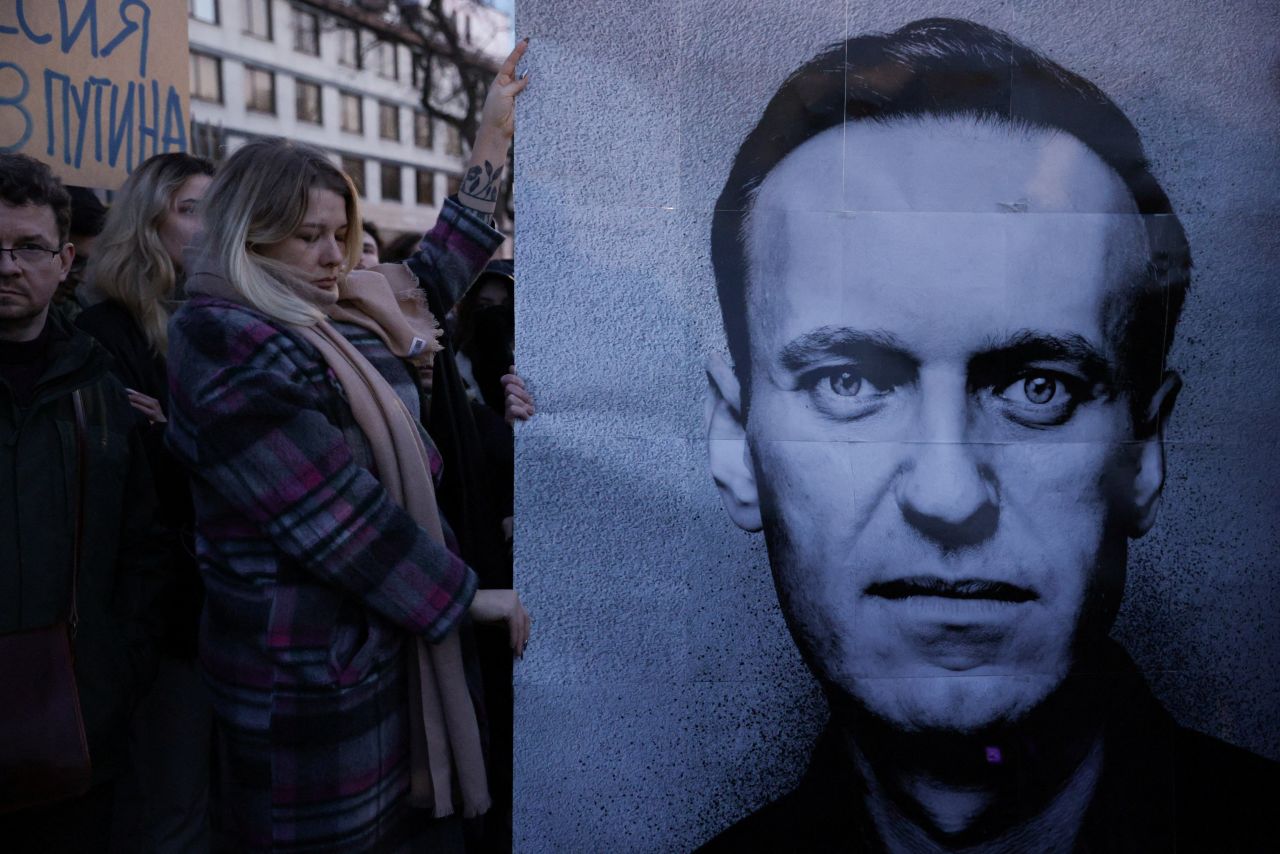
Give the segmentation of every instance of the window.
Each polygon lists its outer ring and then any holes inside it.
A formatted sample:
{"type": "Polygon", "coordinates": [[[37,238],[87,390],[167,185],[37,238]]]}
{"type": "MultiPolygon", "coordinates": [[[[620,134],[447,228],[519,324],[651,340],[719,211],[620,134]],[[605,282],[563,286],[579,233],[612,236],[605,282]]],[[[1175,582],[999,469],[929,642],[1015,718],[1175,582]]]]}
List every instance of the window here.
{"type": "Polygon", "coordinates": [[[296,80],[296,117],[298,121],[319,125],[323,124],[322,101],[322,90],[321,85],[301,80],[296,80]]]}
{"type": "Polygon", "coordinates": [[[383,139],[400,141],[399,109],[397,105],[379,101],[379,136],[383,139]]]}
{"type": "Polygon", "coordinates": [[[309,55],[320,56],[319,39],[319,19],[317,15],[294,6],[292,10],[293,20],[293,46],[295,51],[309,55]]]}
{"type": "Polygon", "coordinates": [[[271,12],[271,0],[244,0],[244,33],[268,41],[272,40],[271,12]]]}
{"type": "Polygon", "coordinates": [[[401,177],[401,167],[395,164],[381,163],[380,168],[380,175],[381,197],[384,201],[402,201],[401,177]]]}
{"type": "Polygon", "coordinates": [[[450,124],[446,124],[445,150],[446,154],[453,156],[461,156],[463,153],[462,141],[460,132],[457,126],[450,124]]]}
{"type": "Polygon", "coordinates": [[[264,113],[275,114],[276,110],[275,99],[275,80],[273,72],[251,66],[245,66],[246,98],[246,110],[264,113]]]}
{"type": "Polygon", "coordinates": [[[365,161],[359,158],[343,155],[341,158],[341,168],[351,179],[355,186],[358,194],[361,198],[365,196],[365,161]]]}
{"type": "Polygon", "coordinates": [[[446,196],[453,196],[457,194],[460,188],[461,182],[461,175],[448,175],[447,179],[446,196]]]}
{"type": "Polygon", "coordinates": [[[351,93],[341,92],[340,97],[341,118],[340,126],[343,131],[358,134],[363,134],[362,100],[360,96],[351,93]]]}
{"type": "Polygon", "coordinates": [[[418,205],[429,206],[435,206],[434,172],[418,168],[415,172],[415,200],[418,205]]]}
{"type": "Polygon", "coordinates": [[[199,21],[210,23],[215,25],[219,23],[219,12],[217,0],[188,0],[188,5],[189,17],[199,21]]]}
{"type": "Polygon", "coordinates": [[[414,53],[411,58],[411,80],[412,86],[416,89],[420,89],[424,88],[425,80],[425,71],[424,66],[430,62],[430,56],[419,53],[414,53]]]}
{"type": "Polygon", "coordinates": [[[216,103],[223,103],[221,62],[219,58],[193,51],[190,55],[190,98],[216,103]]]}
{"type": "Polygon", "coordinates": [[[340,26],[337,31],[339,38],[339,63],[344,66],[357,69],[362,67],[359,40],[359,29],[354,26],[340,26]]]}
{"type": "Polygon", "coordinates": [[[433,147],[432,121],[429,115],[423,112],[416,112],[414,115],[414,144],[421,148],[429,149],[433,147]]]}
{"type": "Polygon", "coordinates": [[[379,41],[372,46],[371,55],[376,73],[381,77],[392,80],[398,79],[398,53],[397,46],[393,43],[379,41]]]}

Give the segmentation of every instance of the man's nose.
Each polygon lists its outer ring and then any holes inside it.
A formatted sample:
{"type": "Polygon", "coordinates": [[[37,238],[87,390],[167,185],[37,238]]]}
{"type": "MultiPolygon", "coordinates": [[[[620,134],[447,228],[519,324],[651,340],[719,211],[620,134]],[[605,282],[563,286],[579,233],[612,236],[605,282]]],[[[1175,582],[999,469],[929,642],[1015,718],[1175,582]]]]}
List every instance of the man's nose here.
{"type": "Polygon", "coordinates": [[[19,274],[21,271],[12,252],[5,251],[0,253],[0,275],[7,276],[13,276],[19,274]]]}
{"type": "Polygon", "coordinates": [[[922,389],[921,434],[913,445],[897,485],[897,499],[905,521],[922,535],[943,548],[959,548],[979,544],[993,535],[997,527],[999,499],[996,480],[988,459],[990,447],[970,441],[968,410],[969,397],[963,386],[931,390],[936,393],[929,400],[929,382],[923,382],[922,389]]]}

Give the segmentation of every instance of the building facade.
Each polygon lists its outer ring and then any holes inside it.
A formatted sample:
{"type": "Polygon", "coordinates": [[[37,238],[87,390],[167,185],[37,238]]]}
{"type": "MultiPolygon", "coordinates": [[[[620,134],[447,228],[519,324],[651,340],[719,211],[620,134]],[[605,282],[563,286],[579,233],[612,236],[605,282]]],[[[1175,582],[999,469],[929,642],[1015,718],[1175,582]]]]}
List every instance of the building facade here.
{"type": "MultiPolygon", "coordinates": [[[[466,145],[452,125],[430,119],[421,107],[421,85],[413,57],[424,48],[412,33],[392,23],[377,9],[390,3],[319,0],[188,0],[193,152],[219,160],[252,138],[281,136],[320,147],[353,178],[360,192],[363,216],[378,226],[385,238],[430,227],[444,198],[455,190],[464,165],[466,145]]],[[[469,0],[446,4],[464,46],[499,63],[513,44],[511,22],[506,14],[469,0]]],[[[437,85],[447,85],[448,75],[437,72],[437,85]]]]}

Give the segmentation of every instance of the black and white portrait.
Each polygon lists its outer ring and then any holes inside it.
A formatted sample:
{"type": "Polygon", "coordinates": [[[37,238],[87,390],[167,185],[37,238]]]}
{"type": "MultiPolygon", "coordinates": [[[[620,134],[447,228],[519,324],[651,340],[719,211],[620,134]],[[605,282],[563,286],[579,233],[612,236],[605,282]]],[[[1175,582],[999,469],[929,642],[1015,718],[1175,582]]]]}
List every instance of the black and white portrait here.
{"type": "Polygon", "coordinates": [[[517,835],[522,850],[1255,851],[1272,845],[1267,807],[1280,797],[1280,619],[1277,374],[1280,106],[1275,8],[1243,3],[1231,13],[1180,3],[926,3],[676,4],[664,11],[542,1],[524,5],[550,85],[528,100],[519,187],[522,356],[544,413],[518,434],[522,535],[516,569],[540,613],[552,616],[517,683],[517,835]]]}

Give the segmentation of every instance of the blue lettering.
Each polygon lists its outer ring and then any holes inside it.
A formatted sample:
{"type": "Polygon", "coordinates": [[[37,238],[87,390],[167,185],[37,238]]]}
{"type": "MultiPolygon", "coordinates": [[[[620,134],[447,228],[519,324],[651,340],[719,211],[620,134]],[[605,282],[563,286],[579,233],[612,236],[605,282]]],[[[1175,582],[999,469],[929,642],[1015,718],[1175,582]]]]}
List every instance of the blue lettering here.
{"type": "Polygon", "coordinates": [[[54,105],[52,86],[54,77],[56,73],[46,69],[44,73],[44,87],[46,114],[46,122],[47,140],[46,155],[51,156],[55,153],[54,130],[55,122],[53,113],[54,105]]]}
{"type": "Polygon", "coordinates": [[[96,6],[96,0],[87,0],[73,29],[69,31],[69,24],[67,8],[67,0],[58,0],[61,26],[61,39],[60,46],[63,54],[68,54],[74,46],[86,24],[89,23],[91,55],[96,58],[99,56],[96,6]]]}
{"type": "Polygon", "coordinates": [[[185,151],[187,147],[187,123],[182,111],[181,100],[175,87],[171,85],[168,90],[166,102],[165,119],[164,150],[168,152],[175,148],[179,151],[185,151]],[[172,132],[175,127],[178,133],[172,132]]]}
{"type": "Polygon", "coordinates": [[[94,86],[94,158],[95,162],[101,163],[103,158],[102,151],[102,95],[104,89],[112,84],[108,78],[90,77],[88,83],[94,86]]]}
{"type": "Polygon", "coordinates": [[[125,143],[127,168],[131,171],[133,148],[132,126],[135,84],[131,81],[127,85],[127,95],[121,111],[116,109],[121,86],[112,84],[109,113],[110,119],[108,134],[108,162],[110,166],[115,167],[119,159],[121,143],[125,143]]]}
{"type": "Polygon", "coordinates": [[[0,107],[13,107],[22,115],[25,125],[24,131],[16,143],[6,146],[0,146],[0,153],[9,153],[20,150],[31,137],[33,130],[33,122],[31,114],[23,104],[25,98],[29,90],[29,80],[23,69],[14,63],[0,60],[0,71],[10,67],[18,74],[21,84],[20,92],[15,96],[0,96],[0,107]]]}
{"type": "MultiPolygon", "coordinates": [[[[138,124],[139,142],[139,162],[147,158],[147,139],[151,139],[151,154],[158,153],[159,131],[159,103],[160,99],[158,81],[151,80],[151,124],[147,125],[147,92],[145,82],[139,82],[138,86],[139,98],[139,120],[138,124]]],[[[132,163],[129,168],[132,172],[132,163]]]]}
{"type": "Polygon", "coordinates": [[[70,87],[70,93],[72,105],[77,122],[74,161],[74,167],[81,168],[85,136],[87,130],[89,113],[91,78],[83,83],[81,89],[70,87]]]}
{"type": "Polygon", "coordinates": [[[142,0],[121,0],[118,10],[121,22],[125,27],[102,49],[102,56],[110,56],[119,44],[136,31],[141,30],[139,50],[139,76],[145,78],[147,74],[147,57],[149,45],[149,25],[151,12],[148,5],[142,0]],[[126,10],[131,7],[141,10],[141,24],[129,19],[126,15],[126,10]]]}
{"type": "Polygon", "coordinates": [[[16,0],[16,12],[19,25],[24,35],[31,41],[36,44],[46,44],[52,40],[52,34],[38,34],[33,31],[26,19],[24,4],[24,0],[16,0]]]}

